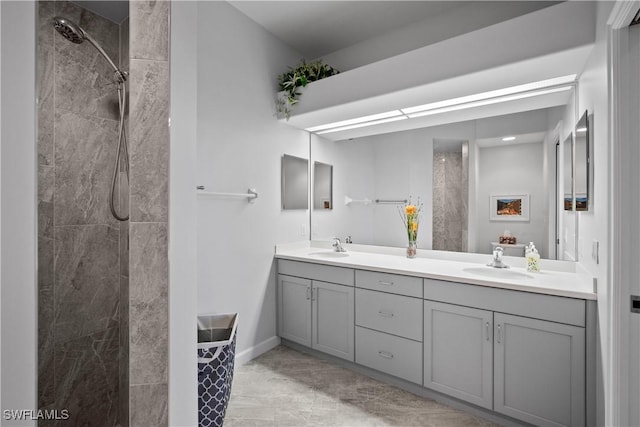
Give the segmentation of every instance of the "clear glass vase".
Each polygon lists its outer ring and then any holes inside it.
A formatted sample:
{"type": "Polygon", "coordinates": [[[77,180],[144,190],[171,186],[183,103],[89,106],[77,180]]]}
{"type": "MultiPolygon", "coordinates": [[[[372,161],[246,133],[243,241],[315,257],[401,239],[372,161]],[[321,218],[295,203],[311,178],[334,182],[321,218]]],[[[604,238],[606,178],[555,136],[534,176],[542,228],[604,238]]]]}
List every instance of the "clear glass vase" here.
{"type": "Polygon", "coordinates": [[[406,257],[409,258],[415,258],[417,253],[417,243],[414,241],[409,241],[406,251],[406,257]]]}

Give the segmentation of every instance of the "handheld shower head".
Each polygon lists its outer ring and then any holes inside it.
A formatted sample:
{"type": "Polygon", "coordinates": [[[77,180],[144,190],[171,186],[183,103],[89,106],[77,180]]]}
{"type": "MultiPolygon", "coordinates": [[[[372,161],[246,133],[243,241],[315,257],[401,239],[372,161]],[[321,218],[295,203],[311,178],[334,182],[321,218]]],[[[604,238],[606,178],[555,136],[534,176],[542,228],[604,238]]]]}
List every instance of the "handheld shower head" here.
{"type": "Polygon", "coordinates": [[[63,17],[58,16],[53,18],[53,25],[56,31],[57,31],[64,37],[68,40],[74,43],[79,44],[85,41],[86,37],[86,33],[77,25],[71,21],[63,17]]]}
{"type": "Polygon", "coordinates": [[[115,73],[115,80],[121,83],[125,82],[127,78],[127,73],[120,70],[100,45],[97,41],[96,41],[78,25],[66,18],[58,16],[53,18],[52,23],[55,29],[64,37],[68,40],[76,44],[80,44],[87,40],[90,44],[94,46],[113,68],[115,73]]]}

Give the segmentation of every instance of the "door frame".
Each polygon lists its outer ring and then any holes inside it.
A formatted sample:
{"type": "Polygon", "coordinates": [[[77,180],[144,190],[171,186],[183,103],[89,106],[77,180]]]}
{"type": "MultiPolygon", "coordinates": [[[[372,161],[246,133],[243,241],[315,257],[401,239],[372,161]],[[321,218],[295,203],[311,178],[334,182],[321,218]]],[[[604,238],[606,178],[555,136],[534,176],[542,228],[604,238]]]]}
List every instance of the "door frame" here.
{"type": "Polygon", "coordinates": [[[637,258],[637,244],[640,237],[640,226],[635,215],[625,214],[638,207],[633,197],[625,197],[640,180],[640,173],[629,160],[634,154],[633,134],[634,118],[640,113],[633,99],[634,94],[628,92],[632,77],[629,56],[629,25],[640,7],[640,1],[617,1],[610,14],[607,24],[608,71],[609,139],[609,183],[608,266],[607,313],[609,342],[603,344],[610,358],[605,366],[605,378],[609,379],[609,393],[605,393],[605,407],[609,409],[603,421],[608,425],[629,425],[631,402],[635,403],[640,396],[629,397],[630,350],[629,335],[629,310],[630,280],[636,279],[637,260],[630,263],[630,257],[637,258]]]}

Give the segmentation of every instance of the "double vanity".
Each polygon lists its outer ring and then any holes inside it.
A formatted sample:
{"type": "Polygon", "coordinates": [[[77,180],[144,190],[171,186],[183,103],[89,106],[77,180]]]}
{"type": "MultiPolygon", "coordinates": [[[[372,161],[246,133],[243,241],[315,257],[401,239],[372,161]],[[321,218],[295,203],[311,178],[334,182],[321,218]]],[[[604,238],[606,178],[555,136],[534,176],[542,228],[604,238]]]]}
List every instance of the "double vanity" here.
{"type": "Polygon", "coordinates": [[[407,260],[402,249],[347,245],[348,252],[335,252],[327,245],[311,243],[277,246],[278,290],[278,330],[283,342],[301,346],[345,360],[373,373],[379,373],[413,392],[417,387],[431,397],[445,397],[472,408],[483,408],[506,422],[561,426],[592,425],[595,421],[595,346],[596,296],[592,280],[571,270],[566,264],[552,261],[543,262],[541,273],[526,273],[523,258],[504,258],[513,268],[497,269],[485,266],[491,257],[486,255],[420,251],[417,258],[407,260]]]}

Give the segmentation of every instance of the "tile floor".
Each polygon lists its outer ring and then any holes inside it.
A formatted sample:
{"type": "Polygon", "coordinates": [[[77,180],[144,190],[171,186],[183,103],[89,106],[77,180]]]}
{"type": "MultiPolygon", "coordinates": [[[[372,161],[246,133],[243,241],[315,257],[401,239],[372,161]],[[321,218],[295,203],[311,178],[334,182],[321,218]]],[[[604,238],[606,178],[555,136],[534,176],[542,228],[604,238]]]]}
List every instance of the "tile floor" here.
{"type": "Polygon", "coordinates": [[[428,399],[423,398],[389,385],[284,346],[279,346],[245,365],[236,367],[230,400],[225,420],[225,427],[264,426],[461,426],[496,426],[491,422],[465,413],[428,399]]]}

